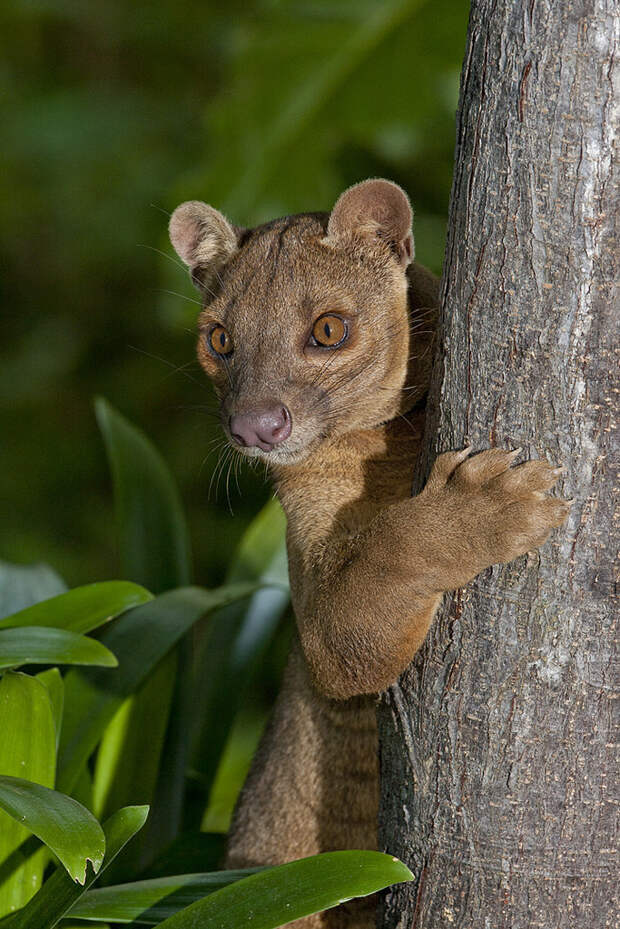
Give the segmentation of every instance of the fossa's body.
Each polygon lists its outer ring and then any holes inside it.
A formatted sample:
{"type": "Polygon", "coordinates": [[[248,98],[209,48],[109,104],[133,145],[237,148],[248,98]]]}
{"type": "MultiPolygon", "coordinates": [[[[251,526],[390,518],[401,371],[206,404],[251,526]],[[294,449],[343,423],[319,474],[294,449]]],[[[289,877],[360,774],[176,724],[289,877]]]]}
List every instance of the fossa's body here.
{"type": "MultiPolygon", "coordinates": [[[[206,297],[200,324],[199,357],[220,396],[223,427],[234,445],[268,464],[288,521],[289,570],[297,631],[278,702],[236,809],[226,861],[230,867],[278,863],[320,852],[348,848],[376,848],[378,789],[377,740],[374,705],[377,694],[397,679],[423,641],[443,593],[463,585],[491,563],[506,562],[539,545],[566,517],[567,503],[546,494],[560,473],[542,460],[511,467],[515,452],[494,449],[470,457],[470,448],[439,456],[423,493],[411,499],[411,483],[420,444],[437,301],[437,280],[412,260],[411,211],[403,191],[389,182],[375,179],[345,191],[330,214],[304,214],[278,220],[253,230],[238,229],[212,208],[194,201],[180,206],[170,219],[171,240],[206,297]]],[[[362,900],[298,922],[295,926],[367,929],[374,925],[373,904],[362,900]]]]}

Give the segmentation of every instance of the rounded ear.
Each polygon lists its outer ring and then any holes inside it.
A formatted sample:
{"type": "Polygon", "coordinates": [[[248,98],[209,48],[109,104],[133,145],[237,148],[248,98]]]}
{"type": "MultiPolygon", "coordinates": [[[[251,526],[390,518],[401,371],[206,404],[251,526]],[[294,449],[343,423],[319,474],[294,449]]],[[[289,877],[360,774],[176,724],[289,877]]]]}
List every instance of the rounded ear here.
{"type": "Polygon", "coordinates": [[[327,238],[335,241],[349,238],[352,236],[370,239],[378,237],[385,240],[391,247],[400,265],[404,268],[413,260],[412,212],[409,200],[402,188],[392,182],[382,179],[370,179],[354,185],[341,194],[331,213],[328,225],[327,238]]]}
{"type": "Polygon", "coordinates": [[[230,259],[238,248],[238,237],[243,230],[233,227],[221,213],[209,205],[199,201],[187,201],[178,206],[172,214],[169,224],[170,241],[178,255],[189,268],[192,279],[197,287],[207,290],[219,271],[230,259]]]}

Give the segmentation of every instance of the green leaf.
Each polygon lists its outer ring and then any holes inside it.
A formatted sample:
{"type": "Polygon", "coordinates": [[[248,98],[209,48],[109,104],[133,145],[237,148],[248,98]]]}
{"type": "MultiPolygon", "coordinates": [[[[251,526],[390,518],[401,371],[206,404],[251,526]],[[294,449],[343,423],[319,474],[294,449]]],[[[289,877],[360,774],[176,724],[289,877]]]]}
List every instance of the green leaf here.
{"type": "Polygon", "coordinates": [[[0,617],[4,617],[38,602],[50,598],[62,592],[67,588],[61,578],[48,565],[40,564],[29,566],[15,565],[0,561],[0,617]]]}
{"type": "Polygon", "coordinates": [[[115,656],[98,641],[61,629],[29,626],[24,627],[0,629],[0,669],[11,668],[27,664],[67,664],[92,665],[104,667],[114,667],[118,664],[115,656]]]}
{"type": "MultiPolygon", "coordinates": [[[[252,688],[243,701],[232,725],[218,764],[216,774],[210,789],[206,806],[202,794],[202,805],[199,812],[201,829],[226,834],[230,828],[237,799],[250,770],[270,715],[269,708],[256,704],[255,693],[252,688]]],[[[200,785],[193,780],[194,773],[191,769],[188,773],[193,792],[189,794],[188,801],[198,802],[194,796],[200,785]]],[[[191,823],[191,809],[188,809],[187,824],[191,823]]],[[[186,870],[198,870],[206,865],[200,865],[198,869],[194,867],[186,870]]]]}
{"type": "Polygon", "coordinates": [[[71,796],[85,807],[91,811],[96,818],[101,819],[95,812],[93,782],[89,764],[85,763],[80,770],[73,788],[71,792],[71,796]]]}
{"type": "Polygon", "coordinates": [[[21,778],[1,775],[0,780],[0,807],[48,846],[58,857],[74,880],[84,885],[87,861],[91,860],[95,873],[100,869],[105,849],[105,838],[100,825],[89,811],[72,798],[51,789],[21,778]]]}
{"type": "Polygon", "coordinates": [[[210,925],[222,929],[236,929],[247,924],[256,929],[275,929],[294,920],[337,905],[354,897],[366,896],[394,883],[411,880],[413,876],[407,867],[394,857],[371,851],[342,851],[313,856],[276,867],[167,877],[101,889],[87,894],[71,912],[72,916],[125,923],[132,922],[149,925],[161,924],[166,929],[201,929],[210,925]]]}
{"type": "Polygon", "coordinates": [[[56,748],[58,747],[62,725],[62,721],[64,706],[64,684],[62,676],[58,668],[54,667],[36,674],[36,679],[42,683],[47,689],[50,698],[56,733],[56,748]]]}
{"type": "MultiPolygon", "coordinates": [[[[104,437],[113,474],[123,568],[131,578],[143,581],[152,589],[159,592],[187,584],[192,573],[188,530],[176,484],[160,454],[144,435],[103,400],[98,400],[96,406],[97,417],[104,437]]],[[[176,835],[180,821],[186,765],[187,745],[192,702],[183,693],[183,685],[190,686],[191,656],[183,643],[177,646],[177,682],[169,676],[167,687],[162,689],[157,681],[145,680],[129,714],[123,722],[125,745],[116,747],[128,757],[128,768],[135,762],[140,780],[134,777],[131,790],[142,790],[142,802],[155,800],[149,824],[140,838],[114,867],[132,870],[129,858],[142,859],[145,854],[153,854],[176,835]],[[138,739],[149,744],[148,755],[141,759],[138,739]],[[148,740],[148,732],[155,727],[153,738],[148,740]],[[156,720],[154,705],[160,710],[156,720]],[[160,754],[163,759],[163,768],[159,766],[160,754]]],[[[122,784],[115,801],[128,802],[122,784]]],[[[174,659],[170,656],[167,660],[170,669],[174,659]]],[[[129,771],[125,778],[125,787],[129,782],[129,771]]],[[[119,723],[114,738],[119,738],[119,723]]],[[[107,757],[108,740],[104,749],[107,757]]]]}
{"type": "Polygon", "coordinates": [[[229,657],[230,672],[237,675],[245,674],[250,663],[258,659],[262,649],[273,633],[290,600],[286,538],[286,518],[280,504],[275,498],[266,504],[247,529],[235,554],[227,578],[227,583],[252,582],[265,586],[252,597],[244,612],[243,621],[238,634],[233,641],[229,657]]]}
{"type": "MultiPolygon", "coordinates": [[[[56,730],[49,691],[39,680],[27,674],[6,672],[0,680],[0,774],[26,778],[49,787],[54,784],[56,750],[55,746],[56,730]]],[[[24,905],[41,884],[45,860],[45,852],[35,840],[27,843],[32,833],[5,812],[0,811],[0,916],[24,905]]]]}
{"type": "Polygon", "coordinates": [[[101,641],[113,651],[120,664],[115,671],[70,671],[65,677],[65,711],[58,760],[58,787],[70,794],[82,767],[95,749],[105,729],[125,698],[135,692],[157,664],[199,618],[222,606],[248,596],[256,590],[255,585],[235,585],[210,591],[193,587],[171,591],[123,615],[114,624],[103,631],[101,641]]]}
{"type": "Polygon", "coordinates": [[[284,864],[247,877],[212,894],[166,920],[160,925],[166,929],[201,929],[205,926],[217,925],[218,929],[237,929],[251,920],[252,929],[275,929],[296,919],[322,911],[356,897],[366,896],[394,883],[411,880],[413,876],[407,867],[395,857],[372,851],[342,851],[322,854],[284,864]]]}
{"type": "Polygon", "coordinates": [[[271,498],[254,518],[243,536],[230,566],[227,577],[227,583],[255,580],[261,578],[287,591],[289,586],[288,579],[288,567],[286,557],[286,517],[281,505],[277,499],[271,498]]]}
{"type": "Polygon", "coordinates": [[[128,842],[143,826],[148,814],[148,807],[129,807],[118,811],[102,826],[105,837],[105,856],[98,875],[94,873],[92,867],[88,869],[84,885],[75,884],[63,868],[57,868],[41,889],[22,910],[0,924],[3,929],[53,929],[92,884],[96,878],[102,874],[128,842]]]}
{"type": "MultiPolygon", "coordinates": [[[[153,803],[153,814],[138,843],[142,846],[139,856],[130,864],[136,867],[136,874],[141,872],[180,834],[185,804],[190,725],[195,697],[194,655],[190,636],[186,636],[176,648],[177,670],[174,690],[172,694],[157,783],[153,803]]],[[[127,875],[119,875],[120,880],[127,875]]]]}
{"type": "Polygon", "coordinates": [[[94,780],[94,793],[95,813],[100,818],[108,816],[112,810],[136,802],[151,803],[154,795],[161,754],[175,680],[177,666],[176,653],[170,652],[156,666],[137,692],[124,701],[106,728],[97,753],[94,780]]]}
{"type": "Polygon", "coordinates": [[[134,581],[157,593],[189,584],[191,576],[191,557],[188,531],[177,487],[164,460],[148,438],[102,398],[97,398],[95,405],[96,415],[104,440],[113,476],[121,558],[123,573],[134,581]]]}
{"type": "Polygon", "coordinates": [[[55,627],[82,634],[89,632],[127,610],[152,599],[152,594],[139,585],[124,581],[110,581],[86,585],[35,604],[11,615],[0,622],[0,629],[4,626],[24,626],[55,627]]]}
{"type": "Polygon", "coordinates": [[[234,719],[253,669],[258,665],[289,602],[288,571],[285,537],[286,519],[278,501],[272,499],[254,519],[244,534],[229,571],[227,582],[251,582],[270,585],[256,592],[247,604],[236,604],[221,611],[214,617],[196,661],[201,674],[197,677],[195,698],[193,769],[199,776],[205,792],[210,790],[234,719]]]}
{"type": "Polygon", "coordinates": [[[122,884],[94,890],[87,893],[71,911],[71,918],[112,921],[122,923],[134,922],[143,925],[156,925],[196,901],[250,875],[266,870],[261,868],[243,870],[206,873],[184,874],[122,884]]]}

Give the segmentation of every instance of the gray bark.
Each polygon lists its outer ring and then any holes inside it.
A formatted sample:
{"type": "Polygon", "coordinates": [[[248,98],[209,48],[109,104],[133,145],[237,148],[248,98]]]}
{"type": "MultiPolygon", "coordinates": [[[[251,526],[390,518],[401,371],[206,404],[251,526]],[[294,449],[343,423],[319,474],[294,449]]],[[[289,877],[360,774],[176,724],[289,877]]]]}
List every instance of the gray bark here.
{"type": "Polygon", "coordinates": [[[556,929],[600,929],[617,925],[617,771],[613,767],[612,701],[614,680],[614,561],[619,543],[612,524],[617,483],[618,308],[612,288],[619,275],[614,223],[618,199],[613,151],[613,54],[619,28],[616,0],[575,0],[553,3],[530,0],[473,0],[457,122],[457,151],[443,287],[439,348],[434,371],[423,476],[436,452],[459,447],[523,446],[525,458],[543,456],[568,468],[559,492],[576,498],[568,524],[538,551],[506,567],[494,567],[446,601],[423,648],[399,683],[387,693],[379,711],[382,783],[381,846],[409,863],[417,879],[393,889],[384,900],[382,925],[412,929],[556,929]]]}

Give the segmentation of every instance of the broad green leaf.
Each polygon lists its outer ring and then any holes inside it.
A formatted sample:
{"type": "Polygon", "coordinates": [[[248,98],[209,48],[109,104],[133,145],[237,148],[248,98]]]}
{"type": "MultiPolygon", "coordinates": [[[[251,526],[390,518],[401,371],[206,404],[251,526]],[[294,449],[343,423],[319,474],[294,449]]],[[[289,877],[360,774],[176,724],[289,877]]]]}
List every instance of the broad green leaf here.
{"type": "Polygon", "coordinates": [[[135,692],[157,664],[198,619],[217,608],[248,596],[256,590],[255,585],[235,585],[210,591],[193,587],[171,591],[126,613],[102,633],[100,641],[110,648],[118,658],[119,668],[113,671],[70,671],[65,677],[65,711],[58,760],[58,787],[67,793],[71,793],[79,772],[98,744],[106,727],[126,697],[135,692]]]}
{"type": "Polygon", "coordinates": [[[201,929],[205,926],[217,925],[218,929],[237,929],[251,921],[252,929],[276,929],[296,919],[322,911],[354,898],[366,896],[395,883],[412,880],[413,876],[409,869],[395,857],[372,851],[342,851],[322,854],[281,865],[247,877],[218,891],[199,901],[161,923],[165,929],[201,929]]]}
{"type": "Polygon", "coordinates": [[[21,778],[1,775],[0,780],[0,807],[47,845],[61,861],[72,878],[84,885],[87,862],[91,860],[95,873],[100,869],[105,850],[105,838],[100,825],[89,811],[72,798],[51,789],[21,778]]]}
{"type": "Polygon", "coordinates": [[[131,874],[138,876],[181,832],[186,792],[187,763],[189,748],[189,730],[195,696],[195,683],[192,673],[193,650],[191,638],[186,636],[176,647],[177,671],[168,714],[168,724],[166,728],[153,804],[153,811],[148,824],[136,843],[135,854],[133,848],[128,850],[123,859],[119,859],[117,873],[112,875],[117,880],[126,879],[128,871],[120,872],[121,866],[126,866],[131,874]]]}
{"type": "Polygon", "coordinates": [[[102,889],[86,896],[71,914],[87,918],[152,925],[159,924],[166,929],[202,929],[213,926],[219,929],[235,929],[248,924],[255,929],[275,929],[296,919],[330,908],[355,897],[366,896],[394,883],[413,879],[410,870],[395,857],[371,851],[343,851],[317,855],[272,868],[198,875],[185,875],[102,889]]]}
{"type": "Polygon", "coordinates": [[[252,522],[243,537],[227,577],[227,583],[252,582],[266,585],[253,596],[245,612],[241,629],[234,642],[230,655],[231,672],[244,673],[248,665],[257,655],[274,630],[290,599],[286,542],[286,518],[279,502],[272,498],[252,522]]]}
{"type": "Polygon", "coordinates": [[[89,764],[85,763],[80,770],[73,788],[71,792],[71,796],[89,810],[99,819],[101,819],[95,812],[93,781],[89,764]]]}
{"type": "Polygon", "coordinates": [[[277,499],[271,498],[252,521],[243,536],[230,566],[227,577],[229,583],[253,580],[262,577],[285,589],[288,589],[288,570],[285,545],[286,519],[281,505],[277,499]]]}
{"type": "Polygon", "coordinates": [[[84,919],[112,921],[122,923],[134,922],[141,925],[156,925],[194,902],[239,880],[265,870],[260,868],[235,871],[221,871],[209,873],[191,873],[133,882],[89,891],[71,911],[71,917],[84,919]]]}
{"type": "Polygon", "coordinates": [[[118,811],[103,824],[103,832],[105,836],[105,856],[98,875],[89,867],[83,886],[74,882],[63,868],[58,868],[46,881],[41,889],[22,910],[0,923],[1,929],[53,929],[98,877],[103,873],[133,836],[142,828],[148,814],[148,807],[129,807],[118,811]]]}
{"type": "Polygon", "coordinates": [[[279,503],[273,499],[261,511],[244,534],[229,571],[228,582],[251,582],[272,585],[258,591],[247,604],[236,604],[221,611],[214,617],[194,666],[200,670],[196,677],[194,731],[195,745],[192,758],[192,768],[198,774],[206,794],[211,788],[224,747],[246,686],[254,668],[258,665],[279,621],[289,602],[287,555],[285,541],[286,519],[279,503]]]}
{"type": "MultiPolygon", "coordinates": [[[[52,703],[48,689],[37,678],[22,673],[6,672],[0,680],[0,775],[23,777],[51,788],[54,784],[56,751],[55,745],[56,733],[52,703]]],[[[0,916],[24,905],[40,886],[45,862],[45,854],[34,841],[24,845],[31,836],[30,831],[4,811],[0,811],[0,916]],[[35,843],[37,851],[32,853],[35,843]]]]}
{"type": "Polygon", "coordinates": [[[124,701],[106,728],[97,753],[94,778],[94,793],[95,813],[99,819],[108,816],[113,809],[138,802],[151,804],[155,790],[161,754],[174,686],[177,664],[176,654],[172,651],[159,662],[137,692],[124,701]]]}
{"type": "Polygon", "coordinates": [[[89,665],[104,667],[115,667],[117,663],[116,656],[98,641],[62,629],[28,626],[29,627],[6,628],[0,629],[0,669],[17,667],[28,664],[56,664],[89,665]]]}
{"type": "MultiPolygon", "coordinates": [[[[200,828],[206,831],[226,834],[230,827],[237,798],[251,768],[252,760],[255,755],[270,715],[269,709],[251,702],[252,695],[251,691],[240,707],[232,725],[218,764],[216,775],[211,786],[206,809],[203,801],[200,828]]],[[[190,768],[189,776],[193,777],[194,773],[190,768]]],[[[189,784],[196,789],[192,779],[189,784]]]]}
{"type": "MultiPolygon", "coordinates": [[[[96,401],[97,418],[104,438],[113,475],[121,556],[124,573],[133,579],[143,582],[157,593],[188,584],[191,576],[191,557],[188,531],[176,483],[162,457],[145,435],[103,400],[96,401]]],[[[182,645],[177,645],[183,654],[178,657],[180,679],[176,688],[169,675],[168,689],[159,689],[157,682],[143,681],[130,715],[130,722],[125,734],[130,768],[132,759],[139,765],[140,780],[132,785],[132,790],[142,791],[141,802],[154,801],[152,815],[145,832],[115,867],[131,868],[128,857],[142,858],[141,846],[154,855],[162,843],[167,844],[178,831],[185,773],[189,722],[188,702],[180,700],[182,679],[190,670],[182,645]],[[150,745],[148,754],[140,765],[138,744],[135,737],[137,731],[141,731],[141,739],[150,745]],[[164,768],[159,771],[159,758],[163,751],[164,768]],[[155,726],[150,741],[147,732],[155,726]],[[155,720],[155,704],[160,713],[155,720]],[[165,730],[168,717],[170,731],[165,730]]],[[[133,798],[124,795],[121,784],[114,802],[126,803],[133,798]]],[[[170,655],[166,660],[169,668],[174,660],[170,655]]]]}
{"type": "Polygon", "coordinates": [[[152,594],[139,585],[124,581],[108,581],[79,587],[28,607],[9,616],[0,622],[0,629],[4,626],[24,626],[55,627],[82,634],[89,632],[128,609],[152,599],[152,594]]]}
{"type": "MultiPolygon", "coordinates": [[[[143,434],[102,399],[96,402],[97,417],[104,437],[113,475],[123,571],[133,579],[142,581],[158,593],[190,583],[191,561],[188,531],[176,483],[158,451],[143,434]]],[[[190,687],[191,661],[182,642],[177,647],[178,678],[176,683],[169,674],[166,689],[155,681],[147,680],[142,684],[126,723],[124,756],[128,755],[128,769],[135,760],[140,771],[140,779],[132,784],[132,790],[141,792],[141,802],[153,802],[153,812],[144,832],[114,867],[132,870],[130,858],[141,859],[147,849],[151,856],[175,837],[180,823],[192,700],[183,697],[183,688],[190,687]],[[137,738],[151,746],[141,764],[137,738]],[[149,740],[147,732],[154,727],[153,738],[149,740]],[[163,768],[159,768],[159,756],[163,757],[163,768]]],[[[114,803],[129,803],[134,798],[125,794],[121,783],[114,803]]],[[[166,660],[169,669],[175,659],[170,655],[166,660]]],[[[128,773],[123,784],[129,784],[128,773]]]]}
{"type": "Polygon", "coordinates": [[[64,582],[50,567],[44,564],[38,564],[30,566],[15,565],[0,561],[0,617],[4,617],[61,593],[66,589],[64,582]]]}
{"type": "Polygon", "coordinates": [[[188,531],[177,487],[161,455],[146,436],[102,398],[97,398],[95,405],[97,420],[104,439],[113,476],[121,558],[123,573],[131,579],[156,593],[187,585],[191,576],[191,557],[188,531]]]}
{"type": "Polygon", "coordinates": [[[36,674],[36,679],[42,683],[47,689],[50,698],[56,733],[56,749],[58,747],[62,725],[62,721],[64,706],[64,682],[59,669],[54,667],[36,674]]]}

